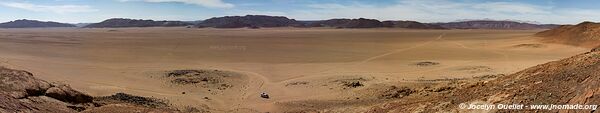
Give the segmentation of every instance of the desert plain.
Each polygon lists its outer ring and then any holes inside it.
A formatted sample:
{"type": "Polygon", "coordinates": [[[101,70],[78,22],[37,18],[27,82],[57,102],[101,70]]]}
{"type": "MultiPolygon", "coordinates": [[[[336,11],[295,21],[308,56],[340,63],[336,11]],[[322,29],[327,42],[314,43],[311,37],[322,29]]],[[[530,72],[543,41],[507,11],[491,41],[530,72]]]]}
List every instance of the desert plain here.
{"type": "Polygon", "coordinates": [[[482,76],[510,74],[540,64],[565,58],[588,51],[588,48],[546,42],[541,38],[533,35],[542,30],[421,30],[386,28],[362,29],[298,28],[230,29],[216,29],[210,28],[194,29],[175,27],[169,28],[157,27],[155,28],[54,28],[0,29],[0,66],[31,71],[40,79],[66,83],[79,90],[94,96],[103,96],[121,92],[164,99],[175,106],[187,106],[205,109],[215,112],[275,112],[293,109],[349,108],[356,109],[391,100],[378,98],[383,86],[396,86],[419,87],[419,84],[428,84],[437,80],[470,78],[482,76]],[[205,80],[181,84],[168,77],[175,72],[189,72],[201,75],[217,74],[216,80],[205,80]],[[262,92],[268,93],[270,98],[260,98],[262,92]]]}

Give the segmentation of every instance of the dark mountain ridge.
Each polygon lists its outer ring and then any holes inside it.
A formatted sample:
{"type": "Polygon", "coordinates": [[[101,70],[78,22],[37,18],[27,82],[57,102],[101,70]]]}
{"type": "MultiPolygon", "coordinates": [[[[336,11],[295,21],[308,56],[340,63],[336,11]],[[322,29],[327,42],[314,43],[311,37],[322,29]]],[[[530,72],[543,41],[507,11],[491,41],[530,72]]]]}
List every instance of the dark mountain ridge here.
{"type": "Polygon", "coordinates": [[[244,16],[231,16],[219,17],[215,17],[205,20],[195,26],[202,27],[224,28],[233,28],[254,27],[300,27],[304,26],[304,24],[296,20],[281,16],[276,16],[256,15],[248,15],[244,16]]]}
{"type": "Polygon", "coordinates": [[[448,29],[443,27],[442,27],[438,25],[433,24],[423,23],[415,21],[383,21],[384,27],[396,28],[400,28],[417,29],[448,29]]]}
{"type": "Polygon", "coordinates": [[[559,26],[560,25],[546,24],[535,24],[520,22],[504,20],[473,20],[469,21],[452,22],[442,23],[432,23],[432,24],[441,26],[442,27],[450,29],[514,29],[518,30],[531,29],[551,29],[559,26]]]}
{"type": "Polygon", "coordinates": [[[438,23],[423,23],[415,21],[381,21],[374,19],[361,18],[355,19],[349,19],[343,18],[324,20],[300,21],[281,16],[253,15],[248,15],[244,16],[234,16],[216,17],[205,20],[195,25],[201,28],[207,27],[220,28],[242,28],[246,27],[250,28],[269,27],[321,27],[344,28],[396,28],[419,29],[497,29],[516,30],[539,29],[549,29],[560,26],[559,25],[549,24],[536,24],[518,21],[502,20],[472,20],[456,22],[438,23]]]}
{"type": "Polygon", "coordinates": [[[101,22],[99,23],[95,23],[84,26],[86,28],[114,28],[133,27],[169,27],[184,26],[193,25],[190,23],[188,23],[180,21],[159,21],[149,20],[135,19],[117,18],[113,18],[101,22]]]}
{"type": "Polygon", "coordinates": [[[312,23],[308,26],[313,27],[325,27],[344,28],[375,28],[384,27],[382,22],[378,21],[380,20],[373,19],[360,18],[356,19],[332,19],[315,22],[312,23]]]}
{"type": "MultiPolygon", "coordinates": [[[[381,21],[374,19],[361,18],[353,19],[348,19],[344,18],[324,20],[300,21],[282,16],[254,15],[246,15],[244,16],[233,16],[215,17],[200,21],[160,21],[136,19],[116,18],[109,19],[98,23],[92,23],[88,25],[84,24],[77,24],[78,26],[88,28],[110,28],[133,27],[166,27],[187,26],[194,25],[200,28],[208,27],[219,28],[238,28],[283,27],[322,27],[345,28],[396,28],[419,29],[493,29],[516,30],[541,29],[550,29],[558,27],[560,25],[550,24],[537,24],[525,22],[508,20],[469,20],[456,22],[438,23],[423,23],[415,21],[397,21],[393,20],[385,21],[381,21]]],[[[0,24],[0,28],[18,28],[41,27],[76,27],[75,25],[52,22],[45,22],[30,20],[19,20],[0,24]]]]}
{"type": "Polygon", "coordinates": [[[20,19],[22,20],[18,20],[2,23],[0,23],[0,28],[39,28],[56,27],[76,27],[75,25],[63,23],[53,22],[49,21],[47,22],[34,20],[20,19]]]}

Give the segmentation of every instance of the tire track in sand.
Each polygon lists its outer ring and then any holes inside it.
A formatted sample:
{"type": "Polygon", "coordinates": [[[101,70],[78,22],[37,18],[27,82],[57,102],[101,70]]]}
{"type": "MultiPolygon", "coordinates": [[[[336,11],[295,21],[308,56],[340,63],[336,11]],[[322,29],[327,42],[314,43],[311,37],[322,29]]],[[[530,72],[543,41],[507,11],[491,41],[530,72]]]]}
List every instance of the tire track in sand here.
{"type": "MultiPolygon", "coordinates": [[[[488,49],[492,50],[488,52],[490,52],[494,54],[500,55],[502,56],[504,61],[509,61],[509,55],[507,53],[501,52],[498,50],[493,50],[489,48],[488,49]]],[[[453,41],[445,40],[446,41],[449,43],[451,43],[465,49],[474,50],[478,50],[473,48],[472,48],[465,45],[464,44],[453,41]]],[[[487,44],[487,40],[485,43],[487,44]]]]}
{"type": "MultiPolygon", "coordinates": [[[[346,67],[353,66],[357,66],[374,60],[380,58],[394,54],[406,51],[417,48],[422,47],[434,42],[442,39],[446,34],[447,33],[444,33],[440,35],[435,39],[425,42],[405,48],[396,49],[382,54],[366,58],[366,59],[358,61],[354,61],[357,63],[355,63],[346,67]]],[[[345,67],[343,66],[339,66],[341,67],[337,67],[326,69],[322,71],[316,72],[319,73],[323,73],[336,70],[345,67]]],[[[287,79],[286,81],[288,81],[287,79]]]]}
{"type": "Polygon", "coordinates": [[[441,40],[446,33],[442,33],[444,34],[439,35],[436,39],[432,40],[419,44],[406,48],[398,49],[382,54],[381,55],[373,56],[361,61],[360,62],[353,65],[352,66],[360,65],[371,61],[376,59],[384,57],[390,55],[409,50],[421,47],[429,44],[435,42],[433,41],[441,40]]]}

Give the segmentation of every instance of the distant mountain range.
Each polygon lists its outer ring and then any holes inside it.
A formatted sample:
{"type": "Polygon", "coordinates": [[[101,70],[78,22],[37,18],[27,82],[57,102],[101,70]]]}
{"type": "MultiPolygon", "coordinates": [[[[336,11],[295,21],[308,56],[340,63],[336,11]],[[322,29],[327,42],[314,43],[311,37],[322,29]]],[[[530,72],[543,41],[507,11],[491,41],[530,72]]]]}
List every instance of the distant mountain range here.
{"type": "Polygon", "coordinates": [[[504,21],[486,20],[471,20],[469,21],[454,22],[442,23],[433,23],[433,25],[437,25],[445,28],[454,29],[551,29],[559,26],[560,25],[546,24],[535,24],[527,23],[512,21],[508,21],[502,20],[504,21]]]}
{"type": "Polygon", "coordinates": [[[275,16],[255,15],[248,15],[244,16],[234,16],[216,17],[205,20],[200,23],[196,24],[196,26],[201,27],[227,28],[233,28],[254,27],[302,27],[303,23],[300,22],[293,19],[290,19],[286,17],[280,16],[275,16]]]}
{"type": "Polygon", "coordinates": [[[56,27],[76,27],[75,25],[63,23],[53,22],[46,22],[34,20],[30,20],[22,19],[23,20],[18,20],[2,23],[0,23],[0,28],[39,28],[56,27]]]}
{"type": "Polygon", "coordinates": [[[487,20],[473,20],[457,22],[439,23],[422,23],[414,21],[381,21],[374,19],[359,18],[357,19],[334,19],[314,21],[297,21],[293,19],[289,19],[285,17],[277,16],[253,15],[249,15],[245,16],[233,16],[219,17],[208,19],[196,25],[200,27],[229,28],[258,27],[322,27],[345,28],[396,28],[419,29],[551,29],[559,26],[560,25],[544,24],[536,24],[521,22],[502,20],[503,21],[487,20]]]}
{"type": "Polygon", "coordinates": [[[371,19],[360,18],[358,19],[333,19],[320,21],[314,22],[307,26],[314,27],[326,27],[345,28],[376,28],[383,27],[383,25],[379,20],[371,19]]]}
{"type": "Polygon", "coordinates": [[[230,28],[259,27],[321,27],[344,28],[385,28],[383,27],[392,28],[403,28],[426,29],[445,29],[436,25],[425,24],[414,21],[386,21],[382,22],[378,20],[361,18],[357,19],[331,19],[327,20],[307,21],[299,21],[285,17],[277,16],[253,15],[247,15],[245,16],[235,16],[217,17],[209,19],[197,24],[198,27],[230,28]]]}
{"type": "Polygon", "coordinates": [[[423,23],[415,21],[381,21],[374,19],[359,18],[357,19],[344,19],[346,18],[324,20],[306,21],[300,21],[282,16],[252,15],[248,15],[244,16],[232,16],[216,17],[201,21],[160,21],[136,19],[116,18],[109,19],[98,23],[90,23],[68,24],[53,22],[44,22],[32,20],[18,20],[0,24],[0,28],[20,28],[43,27],[73,27],[96,28],[112,28],[135,27],[171,27],[192,26],[202,28],[208,27],[217,28],[247,28],[290,27],[320,27],[343,28],[395,28],[418,29],[498,29],[513,30],[536,29],[551,29],[559,26],[560,25],[546,24],[536,24],[518,21],[502,20],[468,20],[455,22],[439,23],[423,23]]]}
{"type": "Polygon", "coordinates": [[[117,18],[113,18],[101,22],[99,23],[95,23],[84,26],[84,28],[113,28],[132,27],[169,27],[182,26],[193,25],[190,23],[183,22],[181,21],[157,21],[151,20],[133,19],[117,18]]]}
{"type": "Polygon", "coordinates": [[[385,27],[396,28],[400,28],[417,29],[447,29],[449,28],[445,28],[438,25],[425,23],[422,23],[414,21],[384,21],[382,22],[384,26],[385,27]]]}

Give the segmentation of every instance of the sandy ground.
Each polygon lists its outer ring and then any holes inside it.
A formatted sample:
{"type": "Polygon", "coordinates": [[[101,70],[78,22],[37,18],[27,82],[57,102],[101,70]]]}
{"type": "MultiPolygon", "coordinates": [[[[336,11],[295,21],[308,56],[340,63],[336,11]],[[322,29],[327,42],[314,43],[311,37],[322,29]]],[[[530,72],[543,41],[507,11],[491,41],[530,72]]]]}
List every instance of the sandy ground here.
{"type": "Polygon", "coordinates": [[[33,72],[40,78],[50,81],[64,82],[79,90],[95,96],[110,95],[117,92],[121,92],[167,99],[176,106],[188,106],[206,109],[216,112],[278,112],[286,103],[328,100],[343,100],[363,94],[358,92],[374,92],[368,89],[384,84],[414,83],[423,80],[461,78],[487,75],[508,74],[536,65],[582,53],[589,49],[565,45],[544,43],[537,37],[532,36],[537,30],[417,30],[395,29],[305,29],[286,28],[266,29],[197,29],[175,28],[70,29],[56,28],[54,29],[0,29],[0,65],[33,72]],[[233,87],[226,89],[217,89],[213,87],[198,87],[198,85],[184,85],[170,83],[164,75],[167,71],[183,69],[204,70],[221,70],[234,73],[242,77],[230,83],[233,87]],[[352,88],[343,87],[343,81],[360,81],[368,87],[352,88]],[[259,92],[268,92],[272,98],[264,99],[259,97],[259,92]],[[428,61],[432,65],[417,65],[428,61]]]}

